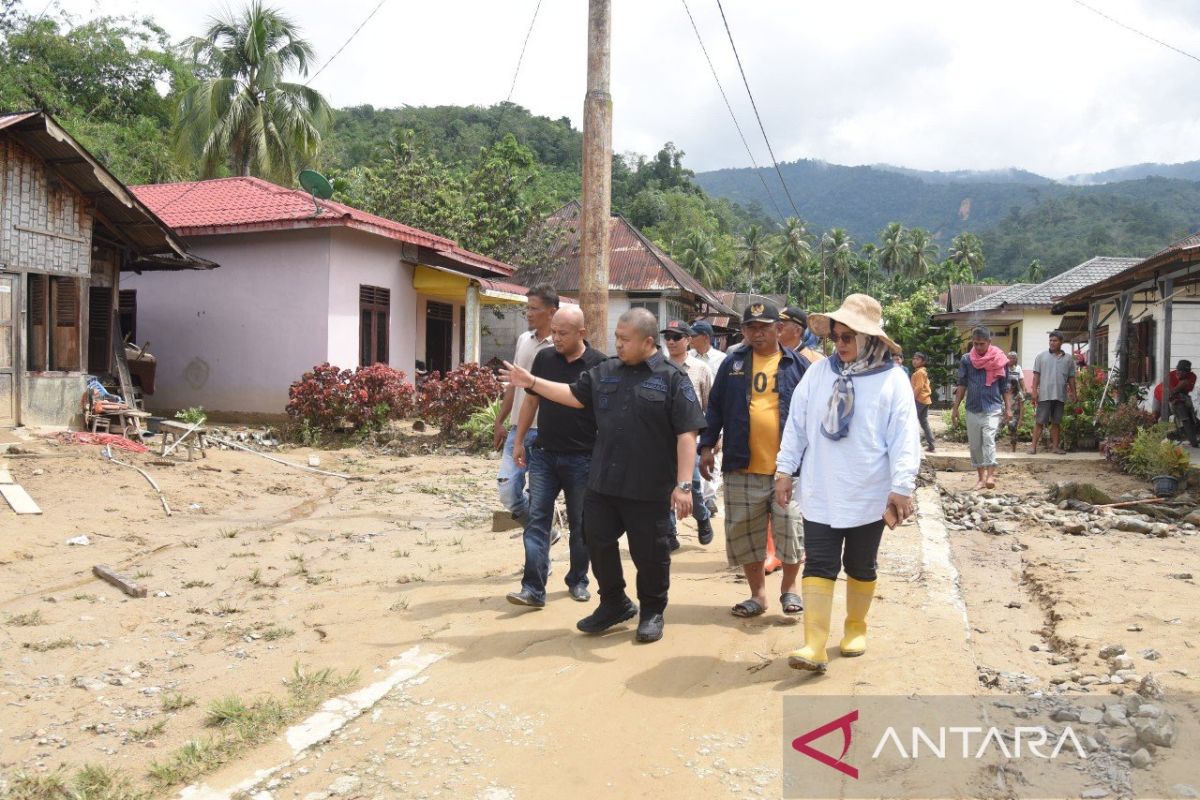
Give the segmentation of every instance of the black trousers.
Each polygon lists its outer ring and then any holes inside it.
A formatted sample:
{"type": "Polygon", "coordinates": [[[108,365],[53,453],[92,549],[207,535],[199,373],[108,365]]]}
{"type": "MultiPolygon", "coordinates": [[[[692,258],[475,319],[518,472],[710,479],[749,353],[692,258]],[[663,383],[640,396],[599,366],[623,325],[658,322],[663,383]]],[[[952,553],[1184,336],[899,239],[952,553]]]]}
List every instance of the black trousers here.
{"type": "Polygon", "coordinates": [[[584,500],[583,521],[584,534],[602,605],[620,608],[628,601],[618,541],[623,533],[627,535],[629,551],[637,571],[636,586],[642,617],[662,613],[666,607],[669,587],[670,551],[670,507],[668,498],[661,501],[637,501],[599,493],[589,490],[584,500]]]}
{"type": "Polygon", "coordinates": [[[806,559],[802,577],[816,577],[836,580],[843,566],[848,576],[861,581],[876,581],[877,555],[885,523],[881,520],[853,528],[833,528],[828,525],[808,520],[804,520],[804,540],[806,559]]]}

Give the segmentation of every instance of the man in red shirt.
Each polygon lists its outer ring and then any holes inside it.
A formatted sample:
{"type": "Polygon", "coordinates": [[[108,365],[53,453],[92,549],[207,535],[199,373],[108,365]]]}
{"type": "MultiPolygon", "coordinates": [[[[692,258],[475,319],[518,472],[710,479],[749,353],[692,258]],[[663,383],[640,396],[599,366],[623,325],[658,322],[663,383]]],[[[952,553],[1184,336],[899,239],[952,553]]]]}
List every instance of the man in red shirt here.
{"type": "MultiPolygon", "coordinates": [[[[1190,360],[1179,360],[1176,369],[1170,371],[1168,378],[1172,397],[1179,392],[1189,396],[1195,388],[1197,376],[1192,370],[1190,360]]],[[[1160,409],[1163,398],[1162,384],[1160,383],[1154,388],[1154,403],[1156,410],[1160,409]]]]}

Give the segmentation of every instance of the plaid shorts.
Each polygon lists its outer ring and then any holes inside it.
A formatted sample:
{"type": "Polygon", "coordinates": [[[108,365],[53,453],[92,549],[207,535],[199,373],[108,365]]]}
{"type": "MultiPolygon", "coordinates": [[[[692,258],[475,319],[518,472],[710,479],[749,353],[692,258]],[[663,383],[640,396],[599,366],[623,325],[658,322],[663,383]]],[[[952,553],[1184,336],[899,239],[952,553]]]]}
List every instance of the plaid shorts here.
{"type": "Polygon", "coordinates": [[[799,506],[794,498],[787,508],[782,508],[774,502],[774,476],[735,471],[724,473],[725,523],[726,552],[729,565],[733,567],[766,560],[767,530],[768,519],[772,519],[775,554],[780,561],[789,564],[801,563],[803,547],[803,522],[799,506]]]}

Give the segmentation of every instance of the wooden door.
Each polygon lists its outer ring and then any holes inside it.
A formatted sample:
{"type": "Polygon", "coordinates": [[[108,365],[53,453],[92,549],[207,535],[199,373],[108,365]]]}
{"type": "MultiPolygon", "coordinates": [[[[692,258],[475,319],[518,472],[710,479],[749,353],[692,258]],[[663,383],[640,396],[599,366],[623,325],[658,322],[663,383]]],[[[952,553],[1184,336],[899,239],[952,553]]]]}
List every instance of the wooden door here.
{"type": "Polygon", "coordinates": [[[17,381],[15,328],[16,276],[0,274],[0,427],[8,427],[16,425],[16,381],[17,381]]]}

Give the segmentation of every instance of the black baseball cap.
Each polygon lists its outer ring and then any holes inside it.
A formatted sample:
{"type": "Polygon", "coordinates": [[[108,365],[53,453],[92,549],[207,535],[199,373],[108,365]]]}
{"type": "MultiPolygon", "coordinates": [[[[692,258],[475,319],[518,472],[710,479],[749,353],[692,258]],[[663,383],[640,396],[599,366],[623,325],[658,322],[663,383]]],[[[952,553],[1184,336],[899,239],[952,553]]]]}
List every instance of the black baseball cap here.
{"type": "Polygon", "coordinates": [[[705,335],[710,337],[714,337],[714,330],[711,324],[706,320],[697,320],[692,323],[691,327],[694,335],[705,335]]]}
{"type": "Polygon", "coordinates": [[[771,323],[778,322],[780,317],[778,308],[771,302],[766,301],[762,302],[753,302],[747,305],[742,316],[742,324],[754,322],[762,322],[771,323]]]}
{"type": "Polygon", "coordinates": [[[794,322],[806,328],[808,327],[808,316],[806,312],[798,307],[786,307],[781,311],[779,316],[781,321],[789,321],[794,322]]]}
{"type": "Polygon", "coordinates": [[[693,331],[687,324],[680,320],[672,320],[667,323],[664,329],[660,330],[660,334],[671,333],[677,333],[689,337],[693,335],[693,331]]]}

